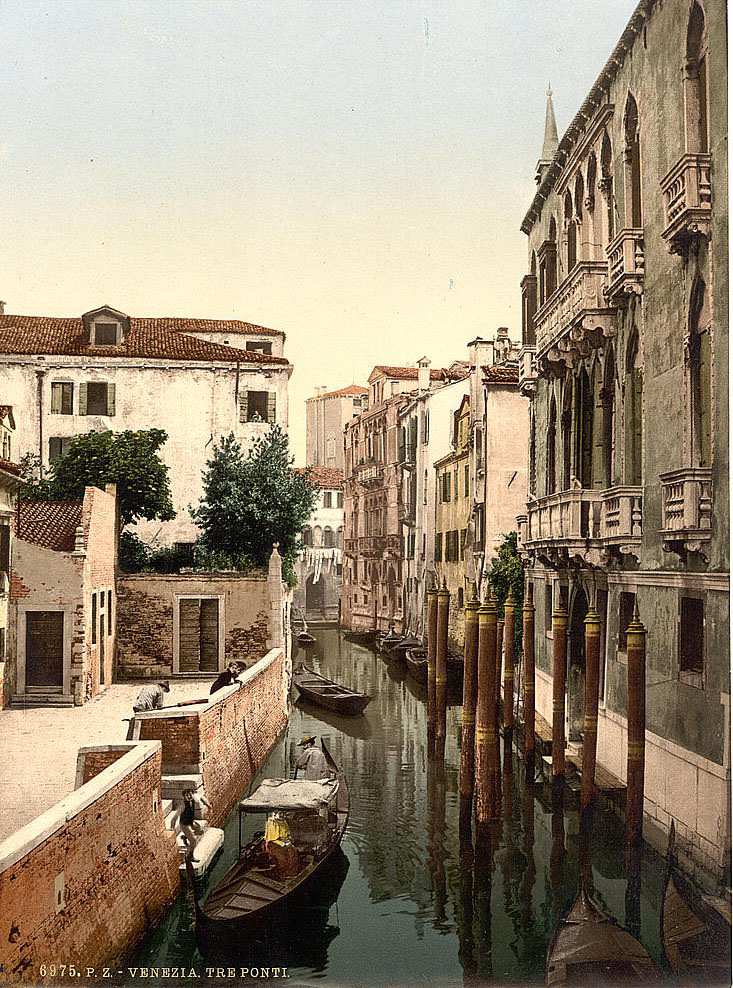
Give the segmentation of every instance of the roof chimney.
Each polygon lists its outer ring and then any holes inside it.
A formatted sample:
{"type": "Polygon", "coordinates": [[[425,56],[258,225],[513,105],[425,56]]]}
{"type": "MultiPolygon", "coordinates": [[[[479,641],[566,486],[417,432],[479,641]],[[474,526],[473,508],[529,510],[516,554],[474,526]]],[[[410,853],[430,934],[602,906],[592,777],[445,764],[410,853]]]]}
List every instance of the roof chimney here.
{"type": "Polygon", "coordinates": [[[547,168],[551,163],[558,148],[559,141],[552,99],[552,91],[548,84],[544,135],[542,151],[536,167],[535,181],[539,186],[547,168]]]}
{"type": "Polygon", "coordinates": [[[0,301],[0,314],[4,314],[5,312],[5,305],[6,305],[5,301],[0,301]]]}
{"type": "Polygon", "coordinates": [[[418,375],[418,390],[421,392],[429,390],[430,386],[430,364],[431,362],[426,356],[417,361],[418,375]]]}

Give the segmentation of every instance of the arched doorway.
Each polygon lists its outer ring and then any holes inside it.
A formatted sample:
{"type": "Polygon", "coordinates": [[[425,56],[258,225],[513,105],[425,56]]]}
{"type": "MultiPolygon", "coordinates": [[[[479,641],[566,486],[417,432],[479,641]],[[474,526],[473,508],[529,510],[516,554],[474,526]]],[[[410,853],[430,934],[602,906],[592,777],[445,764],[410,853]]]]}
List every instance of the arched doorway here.
{"type": "Polygon", "coordinates": [[[307,577],[305,590],[306,600],[306,611],[308,618],[312,619],[317,618],[323,618],[324,605],[325,601],[325,580],[323,574],[319,574],[319,578],[315,583],[312,574],[307,577]]]}
{"type": "Polygon", "coordinates": [[[585,690],[585,632],[584,623],[588,610],[588,599],[583,588],[579,585],[574,592],[571,604],[569,627],[568,672],[567,682],[568,694],[568,736],[570,741],[579,741],[582,736],[584,716],[585,690]]]}

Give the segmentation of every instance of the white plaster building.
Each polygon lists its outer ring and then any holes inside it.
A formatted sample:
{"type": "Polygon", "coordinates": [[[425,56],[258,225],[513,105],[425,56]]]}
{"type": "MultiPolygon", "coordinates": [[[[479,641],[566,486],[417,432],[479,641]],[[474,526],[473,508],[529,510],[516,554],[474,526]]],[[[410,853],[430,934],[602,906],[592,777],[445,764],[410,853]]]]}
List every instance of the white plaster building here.
{"type": "Polygon", "coordinates": [[[9,631],[9,598],[13,540],[13,529],[15,521],[17,491],[21,484],[18,465],[12,461],[15,424],[12,407],[8,405],[0,405],[0,709],[4,704],[5,664],[7,660],[9,631]]]}
{"type": "Polygon", "coordinates": [[[305,616],[307,623],[337,622],[339,618],[339,602],[342,580],[342,559],[344,524],[343,475],[340,469],[315,466],[311,470],[310,481],[318,490],[317,500],[308,525],[303,532],[303,546],[298,555],[296,566],[298,584],[294,591],[293,605],[296,617],[305,616]]]}
{"type": "Polygon", "coordinates": [[[327,392],[325,387],[316,388],[315,395],[306,400],[306,461],[310,466],[336,468],[343,471],[344,465],[344,449],[343,436],[345,426],[367,406],[368,389],[360,385],[353,384],[339,390],[327,392]]]}
{"type": "Polygon", "coordinates": [[[0,314],[0,363],[5,401],[24,410],[15,438],[15,459],[32,452],[46,467],[64,450],[72,436],[90,431],[162,428],[169,436],[160,453],[169,467],[176,519],[168,523],[140,522],[138,532],[147,542],[191,542],[197,534],[187,508],[198,503],[201,489],[201,474],[216,439],[232,431],[245,448],[273,422],[288,429],[288,381],[293,368],[283,356],[284,333],[236,320],[131,317],[107,306],[70,319],[0,314]]]}

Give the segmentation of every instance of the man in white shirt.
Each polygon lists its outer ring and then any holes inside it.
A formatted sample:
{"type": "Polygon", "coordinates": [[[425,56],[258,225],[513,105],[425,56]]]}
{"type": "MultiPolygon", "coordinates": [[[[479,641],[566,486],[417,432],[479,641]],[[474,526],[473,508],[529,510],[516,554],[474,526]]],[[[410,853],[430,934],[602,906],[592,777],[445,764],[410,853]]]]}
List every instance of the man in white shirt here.
{"type": "Polygon", "coordinates": [[[170,690],[169,684],[167,680],[161,680],[160,682],[146,686],[139,693],[133,707],[133,712],[136,713],[151,710],[161,709],[164,705],[164,697],[170,690]]]}
{"type": "Polygon", "coordinates": [[[296,763],[293,778],[297,778],[298,769],[304,768],[306,772],[306,780],[314,781],[333,777],[333,773],[328,764],[323,751],[315,747],[315,736],[305,735],[297,745],[304,749],[296,763]]]}

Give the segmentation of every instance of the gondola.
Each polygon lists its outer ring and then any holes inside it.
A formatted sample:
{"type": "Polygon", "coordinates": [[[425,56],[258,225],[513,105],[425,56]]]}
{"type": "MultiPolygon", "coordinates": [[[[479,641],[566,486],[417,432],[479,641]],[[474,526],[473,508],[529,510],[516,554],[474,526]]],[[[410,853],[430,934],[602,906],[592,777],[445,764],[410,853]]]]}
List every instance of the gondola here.
{"type": "Polygon", "coordinates": [[[378,632],[375,630],[370,630],[366,631],[343,631],[342,635],[344,639],[352,643],[363,645],[370,645],[374,643],[378,632]]]}
{"type": "Polygon", "coordinates": [[[675,872],[673,849],[674,841],[674,824],[670,833],[669,858],[661,921],[661,935],[667,961],[671,970],[687,982],[698,984],[730,984],[731,962],[731,926],[715,908],[707,903],[702,895],[696,894],[684,879],[675,872]]]}
{"type": "Polygon", "coordinates": [[[376,646],[379,651],[384,654],[387,653],[402,640],[402,636],[391,630],[387,633],[378,635],[376,641],[376,646]]]}
{"type": "MultiPolygon", "coordinates": [[[[418,646],[407,649],[405,656],[409,674],[420,683],[427,683],[427,652],[425,648],[418,646]]],[[[448,655],[446,666],[447,681],[449,686],[461,684],[463,673],[463,658],[448,655]]]]}
{"type": "Polygon", "coordinates": [[[203,902],[199,902],[191,861],[186,859],[186,871],[193,891],[197,943],[203,954],[218,953],[221,949],[242,948],[247,942],[266,936],[289,911],[301,907],[315,895],[322,879],[326,882],[329,861],[337,856],[348,819],[350,798],[346,780],[335,764],[324,742],[323,751],[335,779],[318,781],[265,779],[253,794],[239,803],[240,812],[276,814],[268,819],[265,834],[257,834],[241,851],[239,859],[203,902]],[[266,836],[272,823],[269,841],[266,836]]]}
{"type": "Polygon", "coordinates": [[[615,922],[592,901],[585,889],[581,888],[566,918],[559,923],[549,948],[548,953],[545,984],[549,986],[576,985],[598,986],[602,985],[643,984],[653,983],[657,975],[655,966],[646,950],[634,937],[615,922]]]}
{"type": "Polygon", "coordinates": [[[390,656],[395,659],[402,659],[406,657],[406,654],[409,649],[418,648],[421,644],[419,640],[408,632],[408,634],[400,639],[391,646],[390,651],[390,656]]]}
{"type": "Polygon", "coordinates": [[[293,682],[300,695],[304,698],[318,705],[343,715],[360,715],[372,698],[369,695],[351,690],[324,677],[302,664],[293,670],[293,682]]]}

